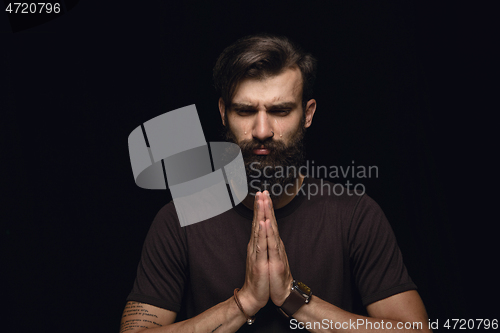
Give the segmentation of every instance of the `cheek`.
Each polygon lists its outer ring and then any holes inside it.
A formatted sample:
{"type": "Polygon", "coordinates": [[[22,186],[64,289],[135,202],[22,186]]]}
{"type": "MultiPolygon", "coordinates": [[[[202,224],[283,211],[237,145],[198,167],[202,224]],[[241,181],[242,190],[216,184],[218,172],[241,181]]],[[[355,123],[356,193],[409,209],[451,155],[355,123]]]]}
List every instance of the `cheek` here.
{"type": "Polygon", "coordinates": [[[228,129],[232,134],[234,138],[235,142],[239,144],[242,140],[246,140],[249,139],[249,135],[251,138],[251,131],[249,127],[245,127],[243,123],[231,121],[230,117],[228,126],[229,125],[228,129]]]}
{"type": "Polygon", "coordinates": [[[275,119],[275,126],[281,139],[287,139],[293,136],[298,131],[301,124],[300,118],[294,117],[295,118],[281,119],[275,119]]]}
{"type": "Polygon", "coordinates": [[[281,120],[275,119],[275,125],[276,129],[275,130],[276,134],[278,134],[280,138],[283,137],[284,133],[283,132],[283,125],[281,120]]]}
{"type": "Polygon", "coordinates": [[[229,117],[229,127],[230,129],[236,137],[241,138],[245,137],[246,136],[251,133],[252,129],[252,123],[251,119],[244,119],[233,117],[229,117]]]}

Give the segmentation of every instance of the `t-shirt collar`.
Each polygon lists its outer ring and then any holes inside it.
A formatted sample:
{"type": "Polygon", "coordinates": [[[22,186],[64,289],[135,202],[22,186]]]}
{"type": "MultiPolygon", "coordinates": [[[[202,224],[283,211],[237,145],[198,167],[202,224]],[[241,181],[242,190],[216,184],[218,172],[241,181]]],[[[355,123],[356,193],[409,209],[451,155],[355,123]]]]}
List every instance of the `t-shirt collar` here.
{"type": "MultiPolygon", "coordinates": [[[[305,199],[304,191],[299,190],[297,194],[288,204],[281,208],[274,210],[275,215],[276,219],[281,219],[286,217],[290,215],[302,204],[305,199]]],[[[253,218],[253,210],[249,209],[242,202],[236,206],[234,208],[238,214],[250,220],[254,219],[253,218]]],[[[308,176],[305,176],[301,187],[305,186],[308,181],[308,176]]]]}

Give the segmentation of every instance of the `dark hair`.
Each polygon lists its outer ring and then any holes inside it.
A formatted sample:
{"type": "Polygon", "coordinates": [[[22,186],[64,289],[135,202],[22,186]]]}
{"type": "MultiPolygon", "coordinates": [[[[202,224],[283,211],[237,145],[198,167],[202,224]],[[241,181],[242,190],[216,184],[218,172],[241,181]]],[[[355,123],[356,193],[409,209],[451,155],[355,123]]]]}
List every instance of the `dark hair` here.
{"type": "Polygon", "coordinates": [[[313,88],[316,75],[316,59],[310,54],[305,52],[296,44],[285,37],[266,34],[259,34],[245,37],[238,40],[223,51],[219,57],[213,70],[213,75],[215,87],[227,107],[229,107],[237,86],[240,81],[247,78],[264,79],[268,77],[278,75],[285,70],[296,66],[300,69],[303,81],[302,100],[303,107],[312,98],[313,88]]]}

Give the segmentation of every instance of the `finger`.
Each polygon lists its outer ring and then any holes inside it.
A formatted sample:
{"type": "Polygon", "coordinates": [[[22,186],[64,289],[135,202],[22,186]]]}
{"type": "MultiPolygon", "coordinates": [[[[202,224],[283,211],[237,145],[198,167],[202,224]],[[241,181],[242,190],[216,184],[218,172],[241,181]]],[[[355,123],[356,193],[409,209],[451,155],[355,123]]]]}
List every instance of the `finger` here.
{"type": "Polygon", "coordinates": [[[261,195],[261,192],[257,192],[254,199],[254,212],[252,224],[252,228],[254,228],[255,224],[259,221],[257,221],[258,203],[259,200],[261,195]]]}
{"type": "Polygon", "coordinates": [[[270,214],[265,216],[268,218],[275,223],[277,223],[276,221],[274,209],[272,200],[271,199],[268,191],[264,191],[262,197],[265,199],[267,199],[267,203],[265,206],[266,210],[266,214],[270,214]]]}
{"type": "Polygon", "coordinates": [[[259,201],[257,211],[256,229],[258,230],[259,222],[261,221],[265,221],[265,212],[263,196],[262,192],[259,196],[259,201]]]}
{"type": "Polygon", "coordinates": [[[280,241],[279,240],[279,233],[278,228],[277,221],[275,217],[272,201],[269,195],[269,192],[266,191],[262,194],[264,194],[264,205],[265,215],[266,219],[270,219],[274,234],[276,238],[276,242],[280,241]]]}
{"type": "Polygon", "coordinates": [[[254,214],[252,222],[251,237],[251,241],[250,239],[252,249],[254,249],[255,245],[255,240],[258,236],[258,221],[259,223],[258,216],[259,206],[262,206],[262,201],[258,198],[260,198],[261,192],[257,192],[255,196],[254,203],[254,214]]]}
{"type": "MultiPolygon", "coordinates": [[[[262,199],[262,193],[259,197],[259,200],[257,206],[257,210],[255,227],[254,236],[254,253],[256,253],[257,247],[257,243],[259,236],[259,227],[262,231],[262,228],[259,223],[264,221],[264,202],[262,199]]],[[[266,235],[264,229],[264,236],[266,235]]],[[[266,249],[267,247],[267,242],[266,244],[266,249]]]]}
{"type": "Polygon", "coordinates": [[[274,233],[270,219],[267,219],[265,223],[266,224],[267,240],[267,250],[269,258],[269,261],[276,261],[280,260],[279,245],[277,242],[275,233],[274,233]]]}
{"type": "Polygon", "coordinates": [[[268,245],[266,237],[266,226],[264,221],[259,221],[259,236],[257,240],[256,251],[256,260],[257,264],[264,264],[267,262],[268,258],[268,245]]]}

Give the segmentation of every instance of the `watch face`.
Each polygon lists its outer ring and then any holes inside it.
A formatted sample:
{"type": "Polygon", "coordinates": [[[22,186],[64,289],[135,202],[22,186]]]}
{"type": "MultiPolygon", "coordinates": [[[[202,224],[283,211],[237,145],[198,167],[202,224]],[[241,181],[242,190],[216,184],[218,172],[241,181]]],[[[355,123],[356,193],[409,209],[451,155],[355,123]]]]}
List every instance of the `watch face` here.
{"type": "Polygon", "coordinates": [[[311,290],[308,286],[301,282],[297,282],[297,286],[302,292],[306,294],[310,294],[311,290]]]}

